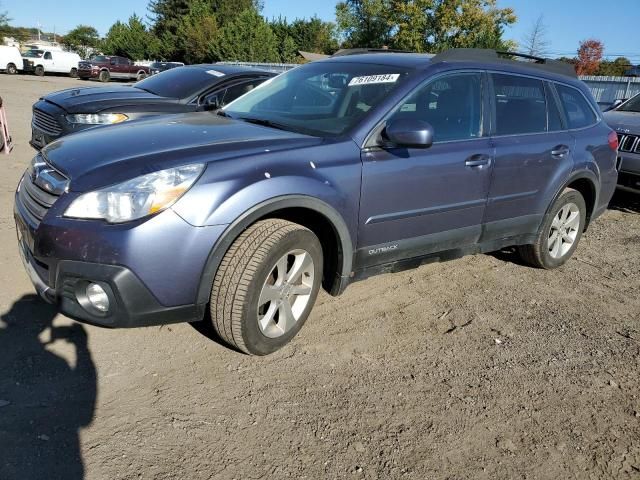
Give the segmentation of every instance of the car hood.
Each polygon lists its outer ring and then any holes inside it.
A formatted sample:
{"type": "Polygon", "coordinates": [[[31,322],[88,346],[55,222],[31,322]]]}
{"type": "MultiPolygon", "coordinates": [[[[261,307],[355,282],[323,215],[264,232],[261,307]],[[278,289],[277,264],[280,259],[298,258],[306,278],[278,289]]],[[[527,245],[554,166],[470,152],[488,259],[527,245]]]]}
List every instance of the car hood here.
{"type": "Polygon", "coordinates": [[[158,96],[132,86],[120,85],[115,86],[103,87],[76,88],[63,90],[46,95],[42,100],[58,105],[69,113],[93,113],[120,106],[136,104],[140,104],[172,102],[177,102],[178,100],[158,96]]]}
{"type": "Polygon", "coordinates": [[[209,112],[201,112],[157,117],[82,132],[64,137],[48,145],[41,151],[48,162],[70,179],[69,189],[73,191],[85,191],[121,182],[154,171],[192,163],[208,163],[215,161],[314,145],[323,141],[319,138],[257,125],[216,115],[209,112]]]}
{"type": "Polygon", "coordinates": [[[621,131],[621,133],[636,133],[636,134],[640,133],[640,113],[635,112],[615,111],[612,111],[603,113],[603,118],[610,127],[617,131],[621,131]],[[625,131],[629,129],[629,132],[625,131]]]}

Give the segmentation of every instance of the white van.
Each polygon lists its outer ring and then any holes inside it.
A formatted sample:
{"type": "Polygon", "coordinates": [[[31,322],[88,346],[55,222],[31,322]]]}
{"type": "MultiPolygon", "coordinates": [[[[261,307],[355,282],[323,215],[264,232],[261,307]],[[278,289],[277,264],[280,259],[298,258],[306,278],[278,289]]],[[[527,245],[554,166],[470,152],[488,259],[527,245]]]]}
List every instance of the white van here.
{"type": "Polygon", "coordinates": [[[31,49],[22,55],[24,62],[24,70],[28,72],[34,72],[37,76],[42,76],[46,73],[64,73],[68,74],[72,77],[77,77],[78,71],[78,64],[81,60],[80,56],[75,53],[68,52],[52,49],[31,49]]]}
{"type": "Polygon", "coordinates": [[[4,46],[0,46],[0,71],[4,71],[8,74],[14,74],[18,71],[23,69],[23,60],[19,50],[17,47],[4,46]]]}

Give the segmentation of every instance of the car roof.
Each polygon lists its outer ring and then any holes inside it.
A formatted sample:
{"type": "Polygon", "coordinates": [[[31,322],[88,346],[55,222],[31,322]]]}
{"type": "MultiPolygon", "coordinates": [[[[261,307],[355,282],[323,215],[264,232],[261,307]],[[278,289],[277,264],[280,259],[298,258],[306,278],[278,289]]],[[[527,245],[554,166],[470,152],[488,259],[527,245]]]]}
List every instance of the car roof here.
{"type": "Polygon", "coordinates": [[[270,71],[252,67],[243,65],[210,64],[197,64],[195,65],[187,65],[181,68],[190,68],[206,70],[215,70],[225,74],[226,75],[243,74],[258,73],[268,75],[275,75],[275,73],[270,71]]]}

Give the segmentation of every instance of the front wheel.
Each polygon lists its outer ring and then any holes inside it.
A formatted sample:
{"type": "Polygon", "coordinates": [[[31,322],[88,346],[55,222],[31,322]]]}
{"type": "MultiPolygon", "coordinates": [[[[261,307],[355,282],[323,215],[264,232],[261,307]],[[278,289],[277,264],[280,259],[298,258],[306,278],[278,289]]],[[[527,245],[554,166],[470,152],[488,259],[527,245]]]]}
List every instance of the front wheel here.
{"type": "Polygon", "coordinates": [[[147,76],[147,74],[143,72],[139,72],[136,78],[137,81],[140,81],[146,78],[147,76]]]}
{"type": "Polygon", "coordinates": [[[251,355],[266,355],[279,349],[287,343],[299,332],[313,308],[322,280],[323,258],[322,248],[315,234],[303,226],[280,219],[270,219],[255,223],[240,235],[225,254],[214,280],[210,301],[211,318],[217,334],[231,346],[251,355]]]}
{"type": "Polygon", "coordinates": [[[104,83],[106,83],[110,81],[110,74],[108,71],[104,70],[99,73],[99,80],[104,83]]]}
{"type": "Polygon", "coordinates": [[[586,219],[586,203],[581,193],[573,189],[567,188],[554,202],[534,244],[522,246],[518,248],[520,254],[523,260],[531,265],[539,268],[550,269],[556,268],[566,263],[573,254],[583,233],[586,219]]]}
{"type": "Polygon", "coordinates": [[[42,77],[45,73],[45,70],[43,66],[39,65],[40,66],[36,66],[35,71],[35,75],[42,77]]]}

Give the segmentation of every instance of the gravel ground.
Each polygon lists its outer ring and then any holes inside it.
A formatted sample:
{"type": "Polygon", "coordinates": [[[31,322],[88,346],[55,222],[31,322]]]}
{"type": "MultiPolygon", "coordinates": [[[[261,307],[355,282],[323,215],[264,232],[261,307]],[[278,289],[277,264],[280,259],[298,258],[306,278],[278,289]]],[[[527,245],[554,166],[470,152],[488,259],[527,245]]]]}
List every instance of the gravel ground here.
{"type": "Polygon", "coordinates": [[[640,478],[640,196],[616,195],[609,211],[586,233],[574,258],[563,268],[550,272],[523,267],[511,251],[479,255],[398,274],[381,276],[353,285],[337,300],[323,294],[305,327],[291,345],[266,358],[249,358],[221,346],[190,325],[115,331],[77,324],[59,315],[36,297],[18,258],[12,215],[14,187],[34,153],[28,145],[31,104],[43,93],[84,84],[66,77],[0,76],[0,87],[17,147],[10,156],[0,156],[0,372],[0,479],[256,479],[260,478],[475,479],[640,478]]]}

